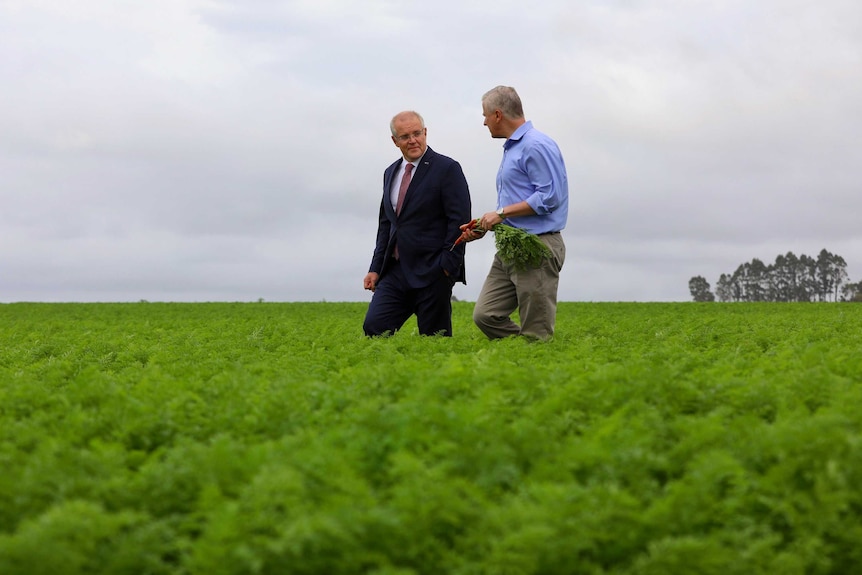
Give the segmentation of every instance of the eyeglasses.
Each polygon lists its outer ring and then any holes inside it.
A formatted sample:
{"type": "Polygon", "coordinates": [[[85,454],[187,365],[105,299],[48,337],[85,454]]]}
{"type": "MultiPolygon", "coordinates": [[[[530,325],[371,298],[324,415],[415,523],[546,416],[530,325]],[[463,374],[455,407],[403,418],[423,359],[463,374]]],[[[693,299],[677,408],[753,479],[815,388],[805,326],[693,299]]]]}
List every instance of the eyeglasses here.
{"type": "Polygon", "coordinates": [[[412,138],[419,140],[425,133],[424,129],[407,134],[404,134],[399,136],[395,136],[396,140],[401,143],[406,143],[412,138]]]}

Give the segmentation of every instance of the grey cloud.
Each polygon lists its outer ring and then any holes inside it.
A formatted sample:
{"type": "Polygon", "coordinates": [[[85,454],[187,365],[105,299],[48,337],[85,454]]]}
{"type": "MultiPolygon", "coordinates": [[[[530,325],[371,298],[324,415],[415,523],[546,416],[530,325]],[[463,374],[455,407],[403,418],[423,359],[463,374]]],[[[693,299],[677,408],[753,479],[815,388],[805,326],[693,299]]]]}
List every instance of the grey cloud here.
{"type": "MultiPolygon", "coordinates": [[[[392,2],[349,3],[189,2],[154,1],[120,12],[101,2],[84,2],[72,13],[63,2],[0,5],[0,164],[5,180],[0,192],[0,301],[34,300],[345,300],[368,301],[360,285],[372,252],[383,168],[398,157],[387,130],[390,116],[406,107],[420,110],[428,121],[430,146],[459,160],[469,180],[476,214],[494,208],[494,179],[502,149],[482,125],[478,98],[498,83],[517,86],[530,119],[560,143],[569,171],[572,200],[561,300],[687,300],[687,279],[701,274],[711,281],[753,257],[769,260],[789,250],[814,255],[824,247],[845,257],[852,281],[862,280],[862,239],[854,216],[862,210],[857,171],[862,155],[858,140],[862,110],[860,7],[852,1],[683,3],[673,2],[542,3],[527,9],[513,2],[441,2],[431,17],[420,17],[392,2]]],[[[468,285],[455,288],[458,298],[475,299],[493,254],[491,240],[468,246],[468,285]]]]}

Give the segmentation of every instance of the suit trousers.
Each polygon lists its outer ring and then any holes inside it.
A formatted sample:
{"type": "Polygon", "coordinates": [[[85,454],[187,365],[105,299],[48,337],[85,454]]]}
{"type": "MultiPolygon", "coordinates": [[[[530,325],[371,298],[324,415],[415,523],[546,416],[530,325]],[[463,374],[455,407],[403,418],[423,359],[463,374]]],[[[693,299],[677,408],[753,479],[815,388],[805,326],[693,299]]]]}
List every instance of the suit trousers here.
{"type": "Polygon", "coordinates": [[[489,338],[494,339],[517,335],[522,335],[545,341],[554,335],[559,277],[565,258],[565,245],[560,232],[539,235],[540,240],[552,251],[552,257],[545,260],[539,267],[517,270],[505,264],[496,253],[492,265],[474,308],[473,319],[478,328],[489,338]],[[510,318],[516,309],[519,313],[520,326],[510,318]]]}
{"type": "Polygon", "coordinates": [[[416,289],[409,286],[398,261],[393,259],[392,266],[380,280],[368,308],[363,327],[366,336],[394,335],[415,312],[419,334],[452,336],[452,315],[451,296],[454,283],[440,270],[439,278],[426,287],[416,289]]]}

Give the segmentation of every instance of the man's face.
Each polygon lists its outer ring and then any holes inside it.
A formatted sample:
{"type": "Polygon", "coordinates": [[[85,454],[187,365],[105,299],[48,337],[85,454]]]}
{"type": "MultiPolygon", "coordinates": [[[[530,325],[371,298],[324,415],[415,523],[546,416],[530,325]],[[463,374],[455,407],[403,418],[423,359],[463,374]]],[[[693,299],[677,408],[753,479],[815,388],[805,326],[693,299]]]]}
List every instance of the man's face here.
{"type": "Polygon", "coordinates": [[[502,138],[506,136],[501,133],[500,124],[502,117],[502,112],[498,109],[491,109],[483,108],[484,124],[488,128],[490,133],[493,138],[502,138]]]}
{"type": "Polygon", "coordinates": [[[403,155],[407,160],[412,161],[418,160],[425,153],[427,146],[426,138],[427,132],[426,128],[423,128],[419,119],[414,116],[406,116],[408,117],[399,118],[394,121],[395,135],[391,137],[395,144],[401,151],[403,155]]]}

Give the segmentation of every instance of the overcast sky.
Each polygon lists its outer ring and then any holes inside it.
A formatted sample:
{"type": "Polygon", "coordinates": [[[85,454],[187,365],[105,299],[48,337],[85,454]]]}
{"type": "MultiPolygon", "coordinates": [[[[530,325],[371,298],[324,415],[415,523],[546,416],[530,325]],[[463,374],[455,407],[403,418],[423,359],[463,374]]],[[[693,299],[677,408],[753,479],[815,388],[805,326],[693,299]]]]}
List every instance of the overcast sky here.
{"type": "MultiPolygon", "coordinates": [[[[374,0],[0,0],[0,301],[369,301],[362,284],[373,250],[384,168],[400,156],[387,128],[392,115],[413,108],[425,116],[430,148],[459,160],[469,181],[475,216],[495,208],[494,179],[503,149],[482,124],[481,94],[500,83],[517,88],[528,119],[560,144],[568,170],[571,200],[560,292],[561,301],[689,301],[688,279],[702,274],[714,288],[719,276],[756,257],[768,263],[787,251],[814,256],[824,248],[845,258],[851,281],[862,281],[862,6],[858,0],[535,0],[437,0],[429,2],[374,0]]],[[[467,285],[456,285],[459,299],[476,299],[493,256],[492,236],[467,246],[467,285]]]]}

